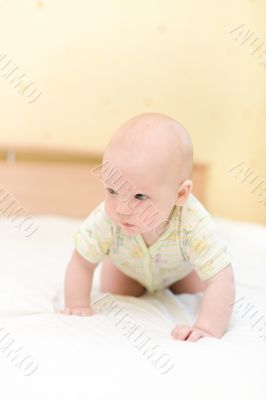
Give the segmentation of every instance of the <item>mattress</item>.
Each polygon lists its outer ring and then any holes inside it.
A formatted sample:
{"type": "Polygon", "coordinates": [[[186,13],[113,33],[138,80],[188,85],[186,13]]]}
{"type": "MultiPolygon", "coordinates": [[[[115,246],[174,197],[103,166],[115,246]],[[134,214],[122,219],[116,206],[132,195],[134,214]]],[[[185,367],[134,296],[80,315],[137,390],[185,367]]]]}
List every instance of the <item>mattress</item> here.
{"type": "Polygon", "coordinates": [[[145,398],[161,399],[165,396],[187,399],[219,399],[266,400],[266,227],[262,225],[233,221],[216,217],[215,220],[221,233],[228,243],[233,260],[237,290],[231,321],[225,334],[220,339],[207,337],[194,342],[178,341],[171,337],[171,330],[177,324],[192,324],[196,319],[202,297],[202,293],[174,295],[168,288],[152,295],[147,293],[139,298],[101,293],[99,289],[100,265],[96,269],[92,290],[92,302],[97,312],[94,316],[83,317],[60,314],[56,312],[63,307],[63,293],[65,269],[73,248],[72,237],[81,221],[51,215],[34,217],[38,228],[30,237],[15,226],[14,222],[5,218],[0,219],[0,347],[1,397],[5,400],[21,399],[110,400],[145,398]]]}

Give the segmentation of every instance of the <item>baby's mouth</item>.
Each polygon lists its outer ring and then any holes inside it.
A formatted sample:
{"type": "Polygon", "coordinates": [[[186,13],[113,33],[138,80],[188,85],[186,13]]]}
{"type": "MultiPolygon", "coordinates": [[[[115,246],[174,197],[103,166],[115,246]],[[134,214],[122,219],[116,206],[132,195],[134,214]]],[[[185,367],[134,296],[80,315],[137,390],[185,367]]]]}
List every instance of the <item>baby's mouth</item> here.
{"type": "Polygon", "coordinates": [[[133,227],[135,226],[135,225],[127,223],[125,223],[121,222],[122,225],[126,227],[130,227],[128,228],[133,227]]]}

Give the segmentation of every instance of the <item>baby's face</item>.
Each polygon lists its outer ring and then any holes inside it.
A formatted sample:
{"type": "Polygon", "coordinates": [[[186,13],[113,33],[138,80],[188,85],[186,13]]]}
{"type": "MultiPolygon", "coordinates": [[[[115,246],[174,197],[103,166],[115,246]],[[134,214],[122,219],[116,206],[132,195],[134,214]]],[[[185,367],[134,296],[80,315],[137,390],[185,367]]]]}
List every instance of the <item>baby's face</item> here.
{"type": "Polygon", "coordinates": [[[119,129],[110,142],[105,151],[103,159],[103,168],[101,178],[106,190],[105,201],[105,208],[107,215],[129,235],[145,234],[158,237],[164,231],[168,224],[169,218],[176,204],[180,206],[185,200],[191,187],[187,186],[184,192],[185,181],[190,174],[192,159],[192,147],[190,139],[183,127],[174,120],[157,113],[148,113],[133,118],[128,121],[119,129]]]}
{"type": "Polygon", "coordinates": [[[174,183],[169,181],[165,175],[166,171],[162,171],[159,166],[152,162],[148,157],[142,160],[134,158],[134,162],[128,159],[120,158],[120,154],[109,153],[104,161],[106,166],[102,178],[103,183],[106,191],[105,196],[105,210],[109,218],[123,229],[126,234],[130,235],[145,234],[154,234],[160,237],[160,231],[167,225],[167,221],[175,205],[178,191],[178,182],[174,183]]]}

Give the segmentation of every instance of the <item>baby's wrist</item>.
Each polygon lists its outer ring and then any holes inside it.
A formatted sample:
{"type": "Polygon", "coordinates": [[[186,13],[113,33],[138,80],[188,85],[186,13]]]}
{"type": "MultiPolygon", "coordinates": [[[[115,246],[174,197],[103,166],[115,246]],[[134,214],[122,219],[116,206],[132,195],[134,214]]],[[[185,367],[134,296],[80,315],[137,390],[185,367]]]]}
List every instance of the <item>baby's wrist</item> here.
{"type": "Polygon", "coordinates": [[[225,331],[225,329],[223,329],[220,327],[214,326],[210,326],[210,324],[198,323],[196,322],[193,326],[193,327],[203,331],[214,337],[220,338],[221,337],[222,337],[225,331]]]}

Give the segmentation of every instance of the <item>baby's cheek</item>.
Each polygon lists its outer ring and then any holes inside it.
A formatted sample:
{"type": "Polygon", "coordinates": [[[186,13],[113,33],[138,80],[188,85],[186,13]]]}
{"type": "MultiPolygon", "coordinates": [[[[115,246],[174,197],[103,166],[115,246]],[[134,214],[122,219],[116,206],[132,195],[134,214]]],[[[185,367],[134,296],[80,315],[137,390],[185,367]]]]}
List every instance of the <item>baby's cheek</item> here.
{"type": "Polygon", "coordinates": [[[155,233],[158,237],[159,236],[170,226],[171,222],[170,223],[169,219],[162,217],[158,218],[157,217],[156,223],[153,229],[154,235],[155,233]]]}
{"type": "Polygon", "coordinates": [[[164,224],[162,216],[155,213],[154,213],[150,215],[147,214],[146,217],[144,214],[140,219],[142,227],[143,229],[144,227],[147,232],[152,232],[156,233],[158,231],[159,234],[160,228],[164,224]]]}
{"type": "Polygon", "coordinates": [[[105,211],[105,212],[109,218],[112,218],[114,214],[114,208],[109,200],[105,199],[104,203],[105,211]]]}

